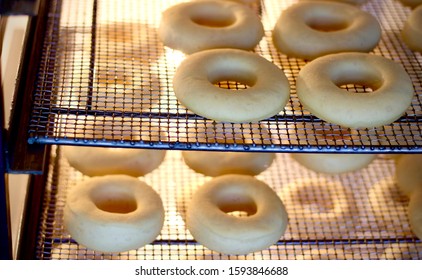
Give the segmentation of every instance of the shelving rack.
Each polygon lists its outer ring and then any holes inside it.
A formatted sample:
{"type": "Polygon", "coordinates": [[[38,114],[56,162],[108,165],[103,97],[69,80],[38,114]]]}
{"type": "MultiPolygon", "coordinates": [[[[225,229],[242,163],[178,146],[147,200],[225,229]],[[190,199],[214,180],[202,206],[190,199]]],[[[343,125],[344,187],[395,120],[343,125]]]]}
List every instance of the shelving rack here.
{"type": "MultiPolygon", "coordinates": [[[[420,152],[422,145],[421,126],[421,54],[409,51],[401,40],[400,29],[410,11],[397,1],[371,1],[361,8],[377,16],[383,28],[383,36],[378,46],[372,53],[389,58],[402,64],[411,77],[415,88],[415,97],[406,114],[390,125],[371,129],[351,130],[321,121],[302,108],[295,92],[295,80],[299,71],[307,62],[303,60],[286,57],[274,48],[271,37],[271,31],[280,12],[295,1],[263,1],[257,11],[261,16],[266,34],[254,51],[281,68],[288,77],[292,89],[290,100],[282,112],[261,122],[237,124],[216,122],[194,114],[179,104],[172,90],[172,76],[185,55],[163,46],[156,33],[162,11],[179,1],[162,1],[151,3],[143,1],[105,1],[89,0],[82,3],[75,1],[58,1],[51,5],[41,53],[41,60],[37,67],[37,78],[30,98],[25,98],[31,103],[28,129],[26,135],[30,144],[60,144],[173,149],[291,152],[386,152],[397,153],[420,152]]],[[[234,90],[241,89],[243,85],[233,82],[222,85],[234,90]]],[[[350,85],[347,90],[365,92],[366,88],[350,85]]]]}
{"type": "MultiPolygon", "coordinates": [[[[400,194],[393,181],[394,171],[394,163],[391,159],[378,158],[367,168],[361,171],[340,175],[330,176],[318,174],[308,170],[292,160],[287,153],[278,153],[274,162],[266,171],[256,177],[265,182],[279,195],[286,207],[289,218],[288,229],[277,243],[264,250],[245,255],[225,255],[208,249],[195,241],[185,226],[186,210],[191,197],[202,184],[212,178],[193,172],[183,161],[181,151],[167,151],[165,161],[154,171],[141,178],[158,192],[163,202],[165,213],[165,222],[161,233],[154,242],[136,250],[112,254],[92,250],[75,242],[66,230],[63,221],[63,210],[66,203],[67,191],[83,181],[89,178],[71,167],[62,153],[60,145],[52,151],[46,180],[43,184],[43,197],[40,202],[40,213],[36,229],[24,239],[34,241],[27,249],[25,258],[48,259],[131,259],[145,260],[230,259],[266,260],[292,259],[422,259],[422,244],[412,233],[407,216],[407,199],[400,194]]],[[[29,221],[35,219],[28,217],[29,221]]]]}
{"type": "MultiPolygon", "coordinates": [[[[422,57],[420,53],[411,52],[401,40],[400,30],[411,10],[395,0],[373,0],[360,7],[377,17],[383,29],[381,41],[372,53],[389,58],[403,65],[413,81],[415,93],[412,103],[405,115],[390,125],[371,129],[347,129],[322,121],[303,109],[295,91],[295,82],[298,72],[308,61],[288,57],[278,52],[272,44],[271,31],[281,11],[296,1],[263,0],[255,9],[262,19],[266,34],[254,51],[281,68],[288,78],[291,86],[291,97],[284,110],[271,118],[255,123],[232,124],[215,122],[194,114],[179,104],[172,90],[172,76],[185,55],[162,45],[156,33],[162,10],[181,1],[173,0],[164,1],[72,0],[45,0],[40,2],[40,14],[31,21],[12,114],[7,153],[6,172],[27,172],[47,175],[41,178],[35,177],[33,181],[41,181],[45,186],[37,188],[34,205],[42,211],[60,212],[60,205],[52,207],[43,200],[65,199],[56,195],[81,178],[60,169],[64,164],[60,151],[60,145],[70,145],[173,150],[169,161],[182,165],[180,159],[173,159],[182,150],[273,152],[278,154],[280,164],[289,164],[284,153],[305,152],[336,153],[422,153],[422,123],[422,57]],[[55,184],[68,176],[72,179],[63,185],[55,184]]],[[[369,244],[359,243],[369,239],[364,236],[325,239],[316,238],[288,238],[277,244],[277,250],[288,245],[299,251],[297,244],[308,244],[310,251],[321,244],[345,244],[370,248],[369,244]]],[[[55,242],[67,244],[66,250],[74,252],[75,244],[67,237],[50,236],[52,229],[47,227],[47,231],[32,236],[31,241],[44,243],[35,246],[48,248],[48,259],[58,255],[52,252],[55,242]]],[[[388,236],[375,237],[368,242],[375,246],[388,244],[418,248],[419,242],[408,232],[388,236]]],[[[378,162],[377,166],[384,168],[381,173],[392,180],[391,165],[378,162]]],[[[241,91],[244,85],[233,82],[223,82],[219,86],[241,91]]],[[[172,245],[172,238],[164,237],[155,243],[162,248],[172,245]]],[[[364,94],[368,89],[354,85],[347,85],[344,89],[364,94]]],[[[269,173],[276,177],[263,177],[272,182],[285,173],[273,170],[269,173]]],[[[176,244],[191,247],[194,241],[187,238],[176,244]]],[[[45,252],[36,251],[37,257],[46,257],[45,252]]],[[[369,174],[360,173],[368,183],[369,174]]],[[[193,177],[195,182],[202,180],[200,176],[193,177]]],[[[91,257],[98,257],[95,253],[89,252],[91,257]]],[[[162,182],[155,177],[151,182],[162,182]]],[[[323,177],[317,180],[333,180],[323,177]]],[[[41,230],[37,223],[35,231],[41,230]]]]}

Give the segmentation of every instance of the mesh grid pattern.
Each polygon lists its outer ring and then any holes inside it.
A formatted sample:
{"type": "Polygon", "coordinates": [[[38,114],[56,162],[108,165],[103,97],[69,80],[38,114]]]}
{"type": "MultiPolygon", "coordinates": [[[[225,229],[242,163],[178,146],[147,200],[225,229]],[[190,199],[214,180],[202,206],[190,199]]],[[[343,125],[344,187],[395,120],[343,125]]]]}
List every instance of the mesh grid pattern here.
{"type": "MultiPolygon", "coordinates": [[[[93,0],[81,1],[59,0],[51,7],[49,21],[34,99],[34,103],[29,130],[29,142],[34,143],[129,146],[184,149],[296,151],[388,151],[393,152],[420,151],[422,142],[421,130],[422,58],[419,53],[410,52],[400,38],[401,27],[411,11],[398,1],[390,0],[383,1],[379,0],[370,1],[361,7],[378,18],[383,30],[382,39],[373,53],[389,58],[403,65],[412,79],[416,94],[411,105],[405,115],[394,123],[380,128],[356,130],[343,128],[321,121],[302,108],[295,92],[295,82],[298,72],[307,63],[299,59],[289,58],[277,51],[272,44],[271,32],[281,11],[296,1],[264,0],[256,11],[261,16],[266,34],[254,51],[283,69],[291,84],[291,97],[284,110],[275,116],[257,123],[247,123],[239,125],[218,123],[193,114],[178,103],[172,88],[172,76],[185,55],[163,46],[156,34],[162,11],[181,1],[143,1],[93,0]],[[267,137],[253,132],[257,126],[268,131],[267,137]],[[234,137],[235,133],[226,133],[236,130],[242,137],[234,137]]],[[[362,92],[367,89],[347,84],[345,89],[362,92]]],[[[230,83],[219,86],[237,89],[241,85],[230,83]]]]}
{"type": "Polygon", "coordinates": [[[247,255],[225,255],[210,250],[195,242],[183,222],[187,206],[195,190],[211,178],[194,172],[184,162],[180,151],[168,151],[165,160],[158,168],[141,179],[153,187],[161,195],[166,213],[165,223],[161,233],[153,243],[139,249],[115,254],[106,254],[90,250],[76,243],[63,227],[63,209],[65,205],[67,191],[80,182],[89,178],[70,167],[58,148],[54,147],[48,177],[39,231],[36,258],[41,259],[422,259],[422,244],[413,234],[410,228],[407,215],[408,199],[400,194],[393,182],[394,164],[392,160],[379,157],[366,168],[359,171],[342,175],[320,175],[301,166],[294,161],[285,153],[279,153],[271,167],[256,177],[272,187],[285,204],[289,217],[289,224],[286,232],[279,242],[265,250],[247,255]]]}

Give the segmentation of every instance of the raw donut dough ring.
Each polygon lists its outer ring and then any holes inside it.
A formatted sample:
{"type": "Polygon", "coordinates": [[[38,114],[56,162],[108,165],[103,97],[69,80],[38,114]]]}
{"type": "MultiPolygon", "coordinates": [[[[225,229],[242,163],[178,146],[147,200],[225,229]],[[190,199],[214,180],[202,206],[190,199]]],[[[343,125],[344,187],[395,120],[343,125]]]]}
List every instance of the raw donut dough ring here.
{"type": "Polygon", "coordinates": [[[274,191],[265,183],[251,176],[241,175],[224,175],[207,182],[196,191],[187,209],[187,226],[190,232],[198,242],[212,250],[227,254],[244,254],[265,249],[278,241],[287,228],[288,217],[283,203],[274,191]],[[227,214],[232,211],[248,211],[249,217],[237,217],[227,214]]]}
{"type": "Polygon", "coordinates": [[[305,1],[294,4],[282,12],[273,30],[273,41],[276,48],[281,52],[289,56],[310,60],[330,53],[349,52],[369,52],[377,45],[381,37],[381,28],[376,18],[370,14],[354,6],[347,4],[335,2],[319,1],[305,1]],[[320,31],[327,28],[329,28],[329,31],[320,31]]]}
{"type": "Polygon", "coordinates": [[[84,174],[88,176],[99,176],[115,174],[123,174],[135,177],[143,176],[157,168],[161,164],[165,157],[166,151],[164,150],[141,149],[121,148],[89,147],[79,146],[63,146],[63,152],[70,165],[84,174]]]}
{"type": "Polygon", "coordinates": [[[216,49],[199,52],[187,57],[180,65],[176,71],[173,82],[174,92],[180,103],[198,115],[218,121],[238,123],[245,122],[255,122],[273,116],[283,110],[289,98],[290,92],[290,85],[283,71],[266,59],[254,53],[233,49],[216,49]],[[222,81],[234,81],[243,83],[251,87],[237,91],[220,88],[213,84],[222,81]]]}
{"type": "Polygon", "coordinates": [[[314,60],[306,65],[301,69],[297,78],[297,94],[302,105],[314,115],[328,122],[350,128],[373,128],[389,124],[396,120],[403,115],[411,104],[414,93],[412,81],[401,65],[381,56],[361,53],[342,53],[328,55],[314,60]],[[370,87],[374,91],[361,94],[351,93],[339,87],[346,84],[357,84],[370,87]]]}
{"type": "Polygon", "coordinates": [[[76,186],[69,191],[64,212],[64,223],[66,229],[77,242],[91,249],[106,252],[120,252],[139,248],[153,241],[161,231],[164,221],[164,210],[160,196],[147,184],[133,177],[122,175],[109,175],[89,179],[76,186]]]}
{"type": "Polygon", "coordinates": [[[219,176],[227,174],[239,174],[255,176],[266,170],[271,165],[275,158],[275,153],[243,152],[218,152],[196,151],[183,151],[182,154],[184,161],[190,168],[197,172],[207,176],[219,176]]]}
{"type": "Polygon", "coordinates": [[[356,171],[366,167],[376,158],[376,154],[336,154],[314,153],[292,153],[291,157],[303,166],[307,168],[316,172],[330,174],[337,174],[356,171]]]}
{"type": "Polygon", "coordinates": [[[404,25],[402,32],[402,36],[403,40],[410,49],[414,51],[422,52],[422,4],[417,7],[412,11],[404,25]]]}
{"type": "Polygon", "coordinates": [[[264,35],[264,30],[260,19],[256,13],[245,5],[229,1],[211,0],[185,2],[173,6],[163,12],[158,32],[158,36],[165,45],[173,49],[177,49],[187,54],[191,54],[202,50],[218,48],[231,48],[251,50],[257,45],[264,35]]]}
{"type": "Polygon", "coordinates": [[[418,189],[422,190],[422,154],[406,154],[400,156],[395,162],[395,180],[397,185],[402,193],[408,196],[410,196],[418,189]]]}
{"type": "MultiPolygon", "coordinates": [[[[194,171],[207,176],[217,176],[229,174],[257,175],[269,168],[275,158],[275,153],[259,152],[237,152],[203,151],[182,151],[182,156],[185,163],[194,171]]],[[[199,142],[204,141],[222,145],[236,143],[240,145],[271,144],[271,136],[267,128],[261,124],[252,124],[248,130],[244,124],[236,124],[229,126],[220,123],[216,124],[211,127],[207,127],[196,126],[195,129],[188,132],[188,137],[195,137],[199,142]],[[242,134],[248,134],[250,138],[244,138],[242,134]]]]}

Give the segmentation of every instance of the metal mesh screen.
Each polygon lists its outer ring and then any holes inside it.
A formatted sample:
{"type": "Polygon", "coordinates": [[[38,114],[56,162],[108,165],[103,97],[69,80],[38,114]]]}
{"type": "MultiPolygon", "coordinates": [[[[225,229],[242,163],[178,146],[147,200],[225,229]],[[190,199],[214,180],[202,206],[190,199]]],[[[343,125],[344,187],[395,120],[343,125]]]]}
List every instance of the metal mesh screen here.
{"type": "Polygon", "coordinates": [[[271,167],[256,177],[273,188],[285,204],[289,217],[289,224],[286,232],[279,242],[265,250],[247,255],[224,255],[210,250],[196,243],[185,226],[184,219],[186,208],[195,190],[211,178],[194,172],[184,162],[180,151],[168,151],[164,162],[154,171],[141,178],[156,190],[162,198],[166,214],[165,223],[161,233],[153,243],[139,249],[115,254],[106,254],[90,250],[76,243],[63,227],[63,209],[66,202],[66,192],[80,182],[89,178],[69,166],[66,159],[61,155],[60,148],[53,150],[39,228],[36,258],[43,259],[276,259],[422,259],[422,244],[411,232],[407,215],[408,199],[400,195],[393,181],[394,165],[393,160],[379,157],[366,168],[356,172],[335,176],[320,175],[301,166],[290,158],[289,154],[279,153],[271,167]]]}
{"type": "MultiPolygon", "coordinates": [[[[51,7],[48,29],[45,38],[43,54],[34,96],[34,103],[29,130],[29,142],[92,145],[154,147],[158,148],[269,151],[359,151],[363,152],[384,151],[397,152],[420,151],[422,142],[421,130],[422,58],[420,54],[409,51],[401,40],[400,31],[410,11],[398,1],[390,0],[383,1],[379,0],[368,1],[362,8],[376,16],[384,29],[381,41],[373,53],[389,58],[402,64],[412,79],[416,93],[411,106],[403,117],[392,124],[380,128],[356,130],[346,129],[321,121],[302,108],[295,92],[295,80],[305,61],[288,57],[276,51],[271,40],[271,32],[281,11],[296,1],[264,0],[256,11],[261,17],[266,32],[264,37],[256,48],[256,52],[283,69],[292,86],[291,97],[284,110],[275,116],[257,123],[236,124],[215,122],[196,115],[179,105],[172,88],[172,78],[176,69],[185,56],[181,53],[163,46],[156,34],[162,11],[181,1],[142,1],[95,0],[81,1],[58,0],[51,7]],[[265,134],[255,133],[256,128],[269,131],[265,134]]],[[[349,90],[362,92],[366,89],[349,85],[349,90]]],[[[237,88],[239,84],[223,84],[224,87],[237,88]]]]}

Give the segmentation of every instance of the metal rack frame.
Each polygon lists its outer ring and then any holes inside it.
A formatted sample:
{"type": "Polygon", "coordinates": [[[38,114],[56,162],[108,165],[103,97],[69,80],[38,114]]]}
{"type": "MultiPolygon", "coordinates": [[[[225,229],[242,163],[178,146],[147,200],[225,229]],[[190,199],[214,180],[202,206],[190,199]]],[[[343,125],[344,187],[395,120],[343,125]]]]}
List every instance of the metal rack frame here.
{"type": "Polygon", "coordinates": [[[164,161],[159,167],[139,179],[151,186],[160,196],[163,202],[166,220],[160,234],[152,243],[138,249],[117,253],[108,253],[92,250],[76,242],[66,230],[64,224],[64,206],[66,202],[67,193],[89,177],[70,166],[60,146],[53,146],[48,167],[48,175],[38,181],[40,186],[33,185],[35,192],[42,192],[42,196],[31,196],[31,207],[28,211],[27,221],[33,221],[24,229],[26,233],[22,239],[29,250],[22,250],[19,257],[33,259],[113,259],[120,260],[131,259],[138,260],[151,259],[155,260],[206,259],[263,259],[267,260],[296,259],[422,259],[422,243],[411,231],[406,210],[408,201],[399,191],[392,181],[394,170],[393,160],[385,157],[379,157],[366,168],[356,172],[338,175],[319,174],[305,168],[291,159],[289,154],[277,154],[273,164],[261,174],[257,175],[258,179],[268,184],[282,200],[289,216],[289,222],[287,230],[280,240],[265,250],[245,255],[226,255],[208,249],[195,241],[187,229],[184,219],[191,197],[202,184],[213,178],[195,172],[187,166],[180,151],[168,151],[164,161]]]}
{"type": "MultiPolygon", "coordinates": [[[[165,94],[164,103],[155,110],[127,111],[116,105],[111,109],[100,109],[93,107],[93,89],[99,89],[98,84],[101,77],[96,73],[102,37],[98,16],[100,12],[99,0],[92,0],[92,9],[94,16],[90,18],[90,24],[81,32],[89,37],[88,79],[86,83],[89,92],[86,106],[74,106],[59,98],[60,84],[54,77],[63,77],[61,61],[62,47],[70,37],[60,28],[61,10],[61,0],[44,0],[40,2],[39,14],[30,20],[13,108],[10,131],[2,131],[2,139],[0,143],[5,161],[0,163],[1,173],[21,173],[44,174],[50,145],[73,145],[157,149],[269,152],[383,153],[422,153],[421,111],[422,81],[422,58],[420,54],[410,53],[398,39],[398,34],[393,32],[385,35],[381,48],[377,48],[374,53],[383,55],[383,49],[390,48],[399,55],[393,59],[406,59],[406,67],[414,82],[416,94],[412,106],[406,115],[390,126],[374,129],[358,130],[344,129],[317,119],[303,110],[297,99],[291,99],[285,112],[256,124],[241,124],[219,123],[198,116],[181,107],[174,98],[169,85],[171,76],[177,66],[169,66],[164,68],[166,85],[156,84],[151,72],[149,82],[140,91],[148,96],[150,103],[155,103],[154,94],[148,95],[157,88],[165,94]],[[99,135],[94,134],[94,130],[103,132],[99,135]],[[161,135],[163,128],[168,134],[161,135]],[[113,122],[107,124],[109,117],[113,122]]],[[[268,44],[270,33],[268,27],[264,41],[255,50],[280,66],[290,65],[293,74],[289,78],[293,83],[294,77],[305,62],[285,57],[277,52],[268,44]]],[[[7,228],[0,228],[0,238],[10,235],[8,216],[7,195],[4,191],[6,183],[0,182],[1,194],[5,193],[6,197],[0,196],[0,201],[5,201],[6,209],[0,209],[1,217],[0,222],[7,228]]],[[[153,32],[147,35],[152,41],[153,48],[158,49],[164,60],[161,65],[170,57],[181,57],[178,53],[161,46],[153,32]]],[[[39,199],[43,192],[42,187],[30,187],[30,195],[39,199]]],[[[33,229],[35,221],[31,222],[29,210],[24,227],[33,229]]],[[[33,182],[44,183],[45,177],[32,176],[33,182]]],[[[225,84],[220,86],[239,89],[241,84],[225,84]]],[[[260,12],[267,12],[264,0],[260,12]]],[[[25,206],[30,208],[33,201],[28,201],[25,206]]],[[[76,89],[86,84],[77,84],[76,89]]],[[[358,91],[366,91],[360,88],[354,88],[358,91]]],[[[22,241],[30,243],[31,238],[22,241]]],[[[22,251],[20,257],[25,258],[22,251]]],[[[5,246],[10,246],[10,241],[5,246]]]]}
{"type": "MultiPolygon", "coordinates": [[[[292,86],[291,98],[284,110],[275,116],[257,123],[232,124],[215,122],[194,114],[179,104],[172,91],[171,78],[178,65],[173,63],[174,59],[183,59],[183,55],[162,45],[154,29],[144,22],[153,22],[162,3],[149,4],[152,11],[145,21],[121,22],[105,21],[103,13],[112,13],[101,0],[89,0],[86,13],[74,15],[79,2],[51,1],[45,31],[45,40],[40,43],[40,61],[35,64],[37,79],[28,84],[34,85],[23,98],[32,104],[24,105],[28,110],[28,131],[23,132],[31,145],[53,144],[165,149],[267,152],[299,152],[418,153],[422,152],[421,110],[422,80],[421,73],[422,57],[417,53],[411,53],[401,41],[397,23],[388,22],[388,17],[402,21],[409,11],[392,1],[372,1],[363,8],[377,15],[384,26],[383,38],[373,53],[389,57],[402,63],[414,82],[415,96],[412,105],[404,116],[390,125],[378,128],[356,130],[343,128],[316,118],[303,109],[295,93],[295,77],[306,61],[287,57],[277,52],[271,42],[271,28],[279,7],[265,7],[271,1],[262,1],[260,11],[267,32],[255,51],[285,70],[292,86]],[[129,43],[122,43],[120,36],[129,36],[136,33],[129,43]],[[148,53],[139,53],[139,49],[148,49],[148,53]],[[66,14],[61,13],[64,2],[66,14]],[[121,95],[132,95],[129,99],[121,95]]],[[[241,88],[241,84],[229,84],[219,85],[236,90],[241,88]]],[[[351,85],[350,90],[363,92],[367,89],[351,85]]],[[[112,14],[117,18],[122,15],[112,14]]]]}

